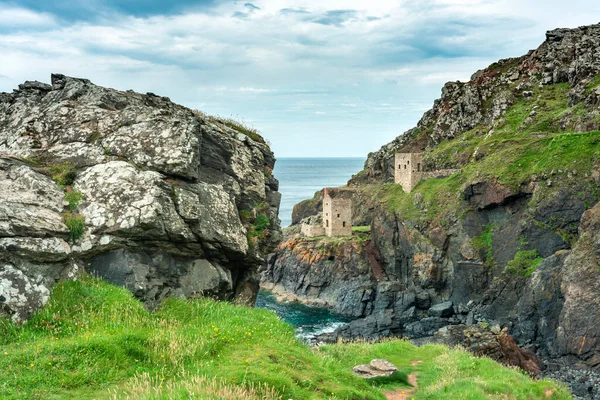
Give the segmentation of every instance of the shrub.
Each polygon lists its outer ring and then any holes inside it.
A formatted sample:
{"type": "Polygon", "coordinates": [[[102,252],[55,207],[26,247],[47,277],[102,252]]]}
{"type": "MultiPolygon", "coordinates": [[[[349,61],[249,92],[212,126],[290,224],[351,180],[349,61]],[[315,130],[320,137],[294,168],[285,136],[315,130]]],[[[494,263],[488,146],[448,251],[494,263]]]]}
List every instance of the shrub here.
{"type": "Polygon", "coordinates": [[[270,221],[267,215],[263,214],[259,214],[253,224],[253,226],[255,230],[260,232],[262,231],[270,225],[270,221]]]}

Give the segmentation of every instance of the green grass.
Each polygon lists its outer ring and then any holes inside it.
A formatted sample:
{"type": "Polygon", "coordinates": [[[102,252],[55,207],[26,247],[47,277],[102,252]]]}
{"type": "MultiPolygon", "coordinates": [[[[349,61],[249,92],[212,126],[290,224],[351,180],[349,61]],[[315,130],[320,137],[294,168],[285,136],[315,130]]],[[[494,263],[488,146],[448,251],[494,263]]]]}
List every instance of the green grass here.
{"type": "Polygon", "coordinates": [[[491,180],[515,189],[529,182],[532,176],[547,174],[560,169],[586,174],[600,161],[600,131],[577,133],[572,131],[572,125],[588,112],[581,103],[569,108],[568,99],[569,86],[566,82],[533,89],[534,94],[530,100],[520,99],[510,107],[495,127],[480,125],[452,140],[445,141],[424,154],[426,162],[433,169],[462,167],[462,173],[443,179],[431,179],[420,182],[410,194],[404,194],[398,185],[385,185],[371,194],[386,204],[389,210],[395,212],[405,219],[419,224],[435,222],[450,223],[468,208],[459,195],[467,184],[487,180],[491,180]],[[536,115],[529,116],[536,105],[536,115]],[[423,199],[418,205],[419,196],[423,199]]]}
{"type": "Polygon", "coordinates": [[[384,399],[383,391],[406,386],[406,374],[417,371],[419,387],[414,394],[415,399],[444,399],[448,398],[485,399],[507,398],[522,399],[542,398],[546,390],[555,391],[551,399],[569,399],[568,391],[552,381],[533,381],[519,371],[503,367],[491,360],[477,357],[438,345],[415,347],[404,341],[394,340],[378,344],[333,345],[312,349],[296,340],[292,327],[282,322],[271,311],[247,308],[205,299],[191,300],[169,299],[155,313],[149,313],[129,292],[95,279],[86,278],[77,282],[62,283],[56,286],[48,304],[22,327],[0,318],[0,399],[189,399],[384,399]],[[352,375],[351,368],[358,363],[366,363],[375,358],[387,358],[403,371],[392,380],[366,381],[352,375]],[[420,364],[412,366],[414,360],[422,360],[420,364]]]}
{"type": "Polygon", "coordinates": [[[247,136],[258,143],[267,144],[265,140],[257,129],[251,125],[242,121],[239,121],[232,118],[224,118],[219,116],[215,116],[209,115],[201,111],[197,110],[192,110],[196,115],[200,117],[208,120],[212,122],[224,125],[234,130],[247,136]]]}
{"type": "Polygon", "coordinates": [[[487,224],[484,230],[481,235],[473,237],[471,240],[473,247],[484,252],[484,265],[490,269],[494,267],[493,242],[493,232],[494,226],[491,224],[487,224]]]}
{"type": "Polygon", "coordinates": [[[85,221],[83,216],[67,212],[66,211],[63,215],[63,220],[65,224],[69,230],[69,238],[71,241],[75,241],[82,237],[85,231],[85,221]]]}
{"type": "Polygon", "coordinates": [[[375,192],[375,196],[386,204],[390,212],[396,212],[401,218],[415,222],[428,221],[437,221],[444,224],[443,217],[449,213],[460,209],[461,205],[458,193],[464,181],[464,177],[460,172],[449,177],[437,179],[433,178],[422,181],[415,187],[411,193],[405,193],[400,185],[394,184],[386,184],[379,188],[375,192]]]}
{"type": "Polygon", "coordinates": [[[47,168],[50,173],[52,178],[57,184],[63,188],[72,185],[76,177],[77,173],[76,166],[68,162],[53,165],[47,168]]]}
{"type": "Polygon", "coordinates": [[[517,252],[513,260],[509,261],[507,265],[506,271],[510,273],[527,277],[531,276],[544,259],[539,256],[537,249],[531,250],[521,250],[517,252]]]}
{"type": "Polygon", "coordinates": [[[365,233],[370,233],[371,229],[371,226],[353,226],[352,228],[352,232],[365,233]]]}
{"type": "Polygon", "coordinates": [[[82,194],[80,191],[74,190],[70,189],[72,190],[67,190],[65,194],[65,199],[69,204],[69,209],[70,211],[74,211],[79,205],[82,199],[82,194]]]}

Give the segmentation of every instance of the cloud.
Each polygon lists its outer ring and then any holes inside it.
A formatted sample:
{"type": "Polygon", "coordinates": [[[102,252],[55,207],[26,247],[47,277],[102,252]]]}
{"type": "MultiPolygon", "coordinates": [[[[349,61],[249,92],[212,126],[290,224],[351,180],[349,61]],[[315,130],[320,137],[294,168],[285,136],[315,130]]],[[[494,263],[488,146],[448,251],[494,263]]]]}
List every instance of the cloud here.
{"type": "Polygon", "coordinates": [[[260,93],[271,93],[275,92],[275,90],[259,88],[245,87],[240,87],[239,90],[241,92],[260,93]]]}
{"type": "Polygon", "coordinates": [[[580,0],[586,4],[565,15],[560,0],[547,0],[541,10],[534,0],[419,0],[366,2],[362,0],[268,0],[244,3],[220,0],[167,2],[156,0],[61,0],[51,1],[23,0],[7,3],[0,0],[0,75],[0,90],[10,91],[24,80],[48,81],[51,71],[84,77],[106,86],[162,94],[180,103],[220,115],[240,115],[253,122],[271,140],[277,155],[311,155],[318,150],[306,140],[307,131],[319,136],[340,135],[347,139],[329,155],[362,155],[377,148],[414,124],[439,95],[442,84],[448,80],[467,79],[474,72],[501,58],[521,55],[542,42],[546,29],[554,28],[558,21],[566,27],[592,23],[600,11],[600,5],[591,0],[580,0]]]}
{"type": "Polygon", "coordinates": [[[24,8],[12,6],[0,3],[0,31],[9,28],[14,28],[25,27],[29,28],[44,27],[48,27],[56,25],[56,20],[52,15],[41,12],[37,12],[24,8]]]}

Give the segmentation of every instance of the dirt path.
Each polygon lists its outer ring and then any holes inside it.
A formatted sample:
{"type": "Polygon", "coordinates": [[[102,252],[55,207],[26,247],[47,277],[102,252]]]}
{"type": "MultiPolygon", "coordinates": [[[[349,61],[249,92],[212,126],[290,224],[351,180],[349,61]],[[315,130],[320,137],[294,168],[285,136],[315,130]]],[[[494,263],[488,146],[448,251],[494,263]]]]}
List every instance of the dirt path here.
{"type": "Polygon", "coordinates": [[[410,400],[412,395],[418,386],[417,378],[417,374],[418,373],[414,372],[408,375],[408,382],[413,388],[400,388],[396,390],[385,393],[387,400],[410,400]]]}

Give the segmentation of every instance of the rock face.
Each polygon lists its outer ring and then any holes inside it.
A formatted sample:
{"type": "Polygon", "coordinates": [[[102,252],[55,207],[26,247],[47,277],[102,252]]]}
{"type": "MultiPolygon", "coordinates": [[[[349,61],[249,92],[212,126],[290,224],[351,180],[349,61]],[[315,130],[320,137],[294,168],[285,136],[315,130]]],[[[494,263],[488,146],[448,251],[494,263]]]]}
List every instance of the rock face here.
{"type": "Polygon", "coordinates": [[[165,97],[103,88],[83,79],[52,75],[52,85],[28,81],[12,93],[0,93],[0,305],[3,313],[20,322],[46,302],[51,286],[59,280],[72,279],[83,270],[127,287],[151,307],[166,296],[190,297],[208,295],[252,305],[258,285],[257,269],[265,255],[280,240],[278,181],[270,175],[276,159],[261,137],[249,137],[235,126],[175,104],[165,97]],[[267,215],[268,225],[256,233],[252,223],[261,215],[267,215]]]}

